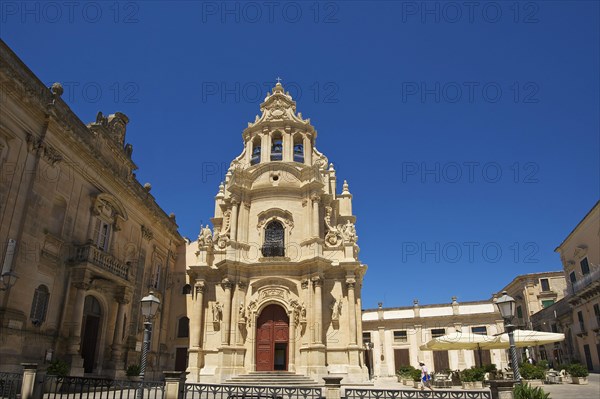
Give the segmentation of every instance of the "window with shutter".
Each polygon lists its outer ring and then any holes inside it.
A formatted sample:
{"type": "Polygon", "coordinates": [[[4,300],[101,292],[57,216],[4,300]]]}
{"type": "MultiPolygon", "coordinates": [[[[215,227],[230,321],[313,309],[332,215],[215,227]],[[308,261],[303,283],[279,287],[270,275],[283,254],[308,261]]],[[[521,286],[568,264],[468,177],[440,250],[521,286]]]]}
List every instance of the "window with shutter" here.
{"type": "Polygon", "coordinates": [[[34,325],[38,325],[45,321],[49,299],[49,293],[48,289],[45,285],[41,285],[35,290],[31,308],[30,317],[34,325]]]}

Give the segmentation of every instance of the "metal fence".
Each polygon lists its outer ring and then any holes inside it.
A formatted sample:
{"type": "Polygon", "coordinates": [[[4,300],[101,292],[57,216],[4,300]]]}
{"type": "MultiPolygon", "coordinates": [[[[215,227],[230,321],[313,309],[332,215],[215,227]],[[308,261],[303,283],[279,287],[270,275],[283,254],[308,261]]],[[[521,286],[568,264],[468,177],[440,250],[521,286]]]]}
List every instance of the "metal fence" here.
{"type": "Polygon", "coordinates": [[[185,384],[183,395],[185,399],[322,399],[322,393],[321,388],[283,387],[252,386],[234,385],[191,384],[185,384]]]}
{"type": "Polygon", "coordinates": [[[12,399],[16,399],[21,392],[22,378],[22,374],[20,373],[0,372],[0,398],[12,399]]]}
{"type": "Polygon", "coordinates": [[[164,382],[144,382],[124,380],[114,380],[105,378],[63,377],[51,376],[46,376],[44,382],[44,390],[43,399],[134,399],[138,398],[138,392],[141,390],[142,399],[164,399],[164,382]]]}
{"type": "Polygon", "coordinates": [[[422,398],[443,399],[491,399],[491,395],[490,391],[469,391],[441,390],[437,389],[433,391],[425,390],[385,390],[363,389],[355,389],[347,388],[345,391],[345,399],[418,399],[422,398]]]}

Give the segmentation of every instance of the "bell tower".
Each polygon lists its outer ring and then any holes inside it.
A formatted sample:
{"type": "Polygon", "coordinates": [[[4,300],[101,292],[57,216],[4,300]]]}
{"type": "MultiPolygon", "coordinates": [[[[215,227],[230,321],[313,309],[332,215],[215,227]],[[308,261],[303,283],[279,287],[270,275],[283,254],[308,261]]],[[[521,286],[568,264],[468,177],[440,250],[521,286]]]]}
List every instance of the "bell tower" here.
{"type": "Polygon", "coordinates": [[[188,301],[190,336],[188,380],[204,382],[223,382],[234,376],[255,371],[288,371],[307,376],[318,382],[328,373],[342,375],[346,384],[368,381],[367,369],[362,360],[361,295],[362,282],[367,267],[359,261],[355,217],[352,213],[352,196],[345,180],[339,195],[335,168],[316,148],[317,131],[296,109],[296,103],[278,82],[260,106],[261,113],[243,132],[244,147],[242,153],[233,160],[216,195],[212,227],[202,227],[197,241],[187,243],[186,261],[189,284],[195,287],[188,301]]]}

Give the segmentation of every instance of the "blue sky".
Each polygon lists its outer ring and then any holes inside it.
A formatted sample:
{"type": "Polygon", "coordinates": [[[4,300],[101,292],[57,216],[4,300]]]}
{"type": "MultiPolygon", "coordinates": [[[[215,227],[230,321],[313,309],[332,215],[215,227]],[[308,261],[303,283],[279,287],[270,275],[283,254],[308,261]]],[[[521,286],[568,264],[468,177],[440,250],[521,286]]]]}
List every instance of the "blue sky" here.
{"type": "Polygon", "coordinates": [[[340,182],[346,178],[353,193],[361,260],[369,266],[363,291],[363,307],[411,305],[415,297],[423,304],[449,302],[453,294],[461,301],[487,299],[519,274],[562,269],[555,249],[600,197],[599,87],[599,4],[593,1],[507,2],[414,2],[410,1],[288,2],[21,2],[3,1],[0,10],[0,35],[43,82],[61,81],[65,87],[63,98],[84,122],[92,121],[100,109],[105,115],[119,110],[131,117],[126,140],[133,144],[140,183],[152,182],[152,192],[167,213],[175,212],[183,235],[193,238],[212,215],[215,195],[230,161],[242,151],[241,132],[259,111],[259,104],[278,76],[297,101],[299,110],[318,130],[317,146],[335,165],[340,182]]]}

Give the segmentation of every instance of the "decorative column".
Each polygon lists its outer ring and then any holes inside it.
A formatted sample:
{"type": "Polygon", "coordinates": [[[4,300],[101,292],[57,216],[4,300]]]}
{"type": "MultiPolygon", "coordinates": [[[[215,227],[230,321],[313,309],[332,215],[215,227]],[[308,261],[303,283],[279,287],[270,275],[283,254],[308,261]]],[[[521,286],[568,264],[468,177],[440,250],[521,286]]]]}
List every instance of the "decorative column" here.
{"type": "Polygon", "coordinates": [[[319,237],[319,201],[320,197],[316,194],[311,195],[312,207],[312,236],[315,237],[319,237]]]}
{"type": "Polygon", "coordinates": [[[231,218],[231,240],[233,241],[237,241],[237,237],[238,217],[238,207],[239,201],[238,199],[234,197],[231,201],[232,205],[231,218]]]}
{"type": "Polygon", "coordinates": [[[232,283],[229,279],[225,278],[221,284],[225,292],[225,300],[223,312],[223,320],[222,343],[223,346],[228,346],[230,341],[229,342],[231,327],[231,305],[232,297],[231,295],[232,283]]]}
{"type": "Polygon", "coordinates": [[[201,342],[202,332],[202,319],[204,306],[203,297],[205,290],[205,284],[203,280],[196,280],[192,300],[193,300],[190,321],[190,336],[188,356],[188,364],[189,382],[199,382],[199,372],[202,366],[201,342]]]}
{"type": "Polygon", "coordinates": [[[80,348],[80,341],[85,300],[86,292],[89,287],[89,284],[83,283],[78,283],[74,285],[76,289],[73,305],[73,312],[71,322],[71,329],[70,333],[71,339],[71,343],[69,353],[71,355],[78,355],[80,348]]]}
{"type": "Polygon", "coordinates": [[[310,138],[308,136],[304,135],[303,141],[304,159],[304,164],[308,165],[312,165],[312,147],[310,138]]]}
{"type": "Polygon", "coordinates": [[[292,372],[296,372],[295,365],[296,337],[296,325],[299,319],[298,309],[293,309],[290,315],[289,332],[289,354],[288,371],[292,372]]]}
{"type": "MultiPolygon", "coordinates": [[[[307,322],[306,309],[306,305],[304,304],[309,304],[309,307],[311,302],[309,286],[310,281],[307,279],[303,279],[301,282],[302,296],[303,298],[302,309],[304,309],[304,316],[301,309],[300,317],[302,322],[304,322],[305,327],[307,322]],[[305,318],[302,320],[303,316],[305,318]]],[[[310,338],[305,329],[304,335],[303,333],[302,338],[302,346],[308,346],[310,338]]]]}
{"type": "Polygon", "coordinates": [[[201,329],[201,325],[203,306],[203,295],[205,290],[205,286],[203,281],[196,281],[194,288],[195,297],[193,301],[192,308],[192,317],[190,321],[190,348],[200,348],[201,343],[200,338],[202,333],[201,329]]]}
{"type": "Polygon", "coordinates": [[[356,323],[355,302],[355,284],[356,282],[354,278],[348,278],[346,281],[348,296],[348,304],[349,325],[350,345],[356,345],[357,341],[357,333],[356,329],[357,325],[356,323]]]}
{"type": "Polygon", "coordinates": [[[73,312],[71,320],[71,326],[68,353],[71,365],[70,375],[75,376],[83,376],[84,372],[83,365],[83,359],[80,354],[81,340],[81,333],[86,292],[89,288],[89,284],[82,282],[73,285],[76,289],[73,304],[73,312]]]}
{"type": "Polygon", "coordinates": [[[111,357],[116,370],[120,370],[123,369],[123,363],[121,357],[122,353],[124,318],[127,304],[129,303],[129,299],[124,296],[115,298],[118,304],[116,321],[115,324],[115,330],[113,336],[112,352],[111,357]]]}
{"type": "Polygon", "coordinates": [[[318,344],[322,344],[322,319],[323,321],[322,312],[322,291],[323,279],[320,277],[313,277],[312,280],[314,288],[314,302],[313,306],[314,312],[314,323],[313,327],[314,335],[314,343],[318,344]]]}
{"type": "Polygon", "coordinates": [[[235,336],[231,340],[233,344],[241,346],[243,343],[241,329],[246,323],[246,313],[244,304],[245,298],[246,283],[240,280],[237,284],[235,296],[236,298],[235,304],[236,304],[235,308],[232,311],[232,332],[235,336]]]}

